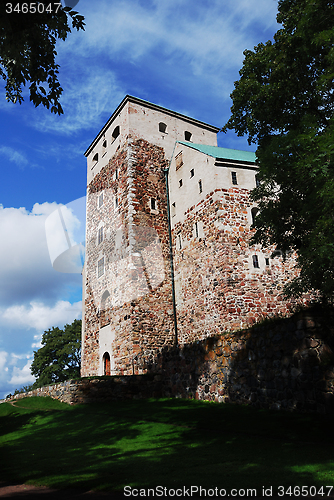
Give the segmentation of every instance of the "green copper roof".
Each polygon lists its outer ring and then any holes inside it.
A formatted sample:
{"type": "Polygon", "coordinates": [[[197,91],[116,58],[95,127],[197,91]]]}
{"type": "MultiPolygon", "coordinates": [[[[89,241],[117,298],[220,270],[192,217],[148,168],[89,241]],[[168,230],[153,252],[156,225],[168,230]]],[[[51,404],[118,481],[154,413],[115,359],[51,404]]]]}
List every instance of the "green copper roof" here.
{"type": "Polygon", "coordinates": [[[244,151],[231,149],[208,145],[196,144],[190,142],[182,141],[178,141],[179,143],[187,146],[197,150],[207,155],[211,156],[215,158],[223,159],[232,160],[243,162],[254,163],[256,162],[256,156],[254,152],[244,151]]]}

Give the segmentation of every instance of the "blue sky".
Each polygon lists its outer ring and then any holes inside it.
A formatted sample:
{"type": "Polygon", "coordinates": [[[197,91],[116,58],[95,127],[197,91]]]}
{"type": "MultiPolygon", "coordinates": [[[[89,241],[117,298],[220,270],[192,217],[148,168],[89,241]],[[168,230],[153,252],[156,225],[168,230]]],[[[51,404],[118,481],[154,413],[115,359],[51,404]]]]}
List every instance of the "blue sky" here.
{"type": "MultiPolygon", "coordinates": [[[[61,327],[81,316],[81,274],[58,273],[51,265],[45,231],[45,219],[61,204],[66,204],[85,195],[86,185],[86,160],[83,153],[125,95],[130,94],[219,127],[224,125],[230,114],[230,94],[243,62],[243,51],[272,38],[278,27],[276,22],[277,0],[136,0],[80,0],[75,9],[85,16],[86,32],[73,32],[65,42],[59,42],[57,49],[61,83],[64,90],[62,101],[64,116],[58,117],[41,107],[35,108],[30,104],[27,91],[23,105],[7,103],[2,84],[0,88],[0,156],[1,168],[0,201],[0,397],[34,381],[29,371],[34,351],[39,347],[42,333],[53,326],[61,327]]],[[[249,147],[246,138],[239,138],[231,132],[218,135],[218,146],[255,151],[255,147],[249,147]]]]}

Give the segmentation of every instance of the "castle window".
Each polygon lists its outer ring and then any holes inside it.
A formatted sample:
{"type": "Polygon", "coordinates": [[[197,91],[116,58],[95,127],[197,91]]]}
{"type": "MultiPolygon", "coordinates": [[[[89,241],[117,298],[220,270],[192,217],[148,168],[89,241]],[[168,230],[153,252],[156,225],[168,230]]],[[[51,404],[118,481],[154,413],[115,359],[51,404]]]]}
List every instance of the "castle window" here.
{"type": "Polygon", "coordinates": [[[103,227],[100,227],[98,231],[98,244],[102,243],[103,239],[103,227]]]}
{"type": "Polygon", "coordinates": [[[178,247],[181,251],[182,247],[182,244],[181,233],[178,233],[177,237],[178,243],[178,247]]]}
{"type": "Polygon", "coordinates": [[[115,179],[117,180],[119,176],[119,171],[117,167],[115,170],[115,179]]]}
{"type": "Polygon", "coordinates": [[[196,221],[194,226],[195,232],[195,236],[197,239],[199,235],[198,230],[198,224],[196,221]]]}
{"type": "Polygon", "coordinates": [[[182,167],[183,163],[182,151],[178,153],[175,158],[176,167],[176,171],[180,168],[182,167]]]}
{"type": "Polygon", "coordinates": [[[186,131],[185,130],[184,135],[186,141],[191,141],[192,133],[188,131],[186,131]]]}
{"type": "Polygon", "coordinates": [[[107,140],[104,140],[102,146],[102,154],[105,155],[107,146],[107,140]]]}
{"type": "Polygon", "coordinates": [[[104,257],[102,257],[98,262],[98,278],[102,276],[104,273],[104,257]]]}
{"type": "Polygon", "coordinates": [[[231,172],[232,182],[233,185],[237,185],[238,184],[237,179],[237,173],[235,172],[231,172]]]}
{"type": "Polygon", "coordinates": [[[194,169],[191,169],[190,172],[190,178],[194,177],[194,169]]]}
{"type": "Polygon", "coordinates": [[[104,200],[103,199],[103,191],[98,197],[98,208],[101,208],[103,205],[104,200]]]}
{"type": "Polygon", "coordinates": [[[198,184],[199,188],[199,193],[202,193],[203,189],[202,184],[202,180],[199,180],[198,184]]]}
{"type": "Polygon", "coordinates": [[[155,198],[151,198],[150,204],[151,206],[151,210],[156,210],[156,200],[155,198]]]}
{"type": "Polygon", "coordinates": [[[258,212],[258,208],[254,207],[251,209],[252,225],[254,225],[255,219],[258,212]]]}
{"type": "Polygon", "coordinates": [[[182,187],[183,183],[182,179],[180,179],[179,182],[179,187],[182,187]]]}
{"type": "Polygon", "coordinates": [[[117,195],[115,197],[115,209],[117,210],[119,206],[119,203],[117,195]]]}
{"type": "Polygon", "coordinates": [[[120,134],[120,127],[119,126],[115,127],[115,128],[112,134],[112,141],[113,143],[120,134]]]}
{"type": "Polygon", "coordinates": [[[93,164],[93,168],[98,162],[98,153],[96,153],[93,157],[92,162],[93,164]]]}
{"type": "Polygon", "coordinates": [[[256,187],[259,187],[260,185],[260,181],[258,173],[257,175],[256,173],[255,178],[256,187]]]}
{"type": "Polygon", "coordinates": [[[161,122],[159,124],[159,132],[166,133],[167,127],[167,125],[165,123],[161,122]]]}
{"type": "Polygon", "coordinates": [[[253,267],[255,268],[259,268],[258,256],[257,255],[253,255],[252,257],[253,263],[253,267]]]}
{"type": "Polygon", "coordinates": [[[265,265],[268,266],[269,266],[269,258],[265,258],[265,265]]]}

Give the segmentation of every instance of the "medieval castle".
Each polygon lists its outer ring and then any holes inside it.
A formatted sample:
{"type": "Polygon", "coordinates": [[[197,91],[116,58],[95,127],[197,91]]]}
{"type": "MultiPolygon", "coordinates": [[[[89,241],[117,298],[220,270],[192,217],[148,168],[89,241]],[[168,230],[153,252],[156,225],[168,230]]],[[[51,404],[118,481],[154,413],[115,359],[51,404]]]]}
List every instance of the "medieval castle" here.
{"type": "Polygon", "coordinates": [[[144,373],[148,364],[153,362],[159,350],[165,346],[190,344],[227,331],[234,331],[252,324],[263,316],[289,313],[289,305],[280,295],[283,283],[294,273],[293,262],[271,257],[271,253],[249,243],[252,232],[251,226],[257,210],[248,195],[255,186],[257,169],[254,153],[216,147],[218,128],[131,96],[126,96],[86,151],[87,163],[86,259],[83,272],[82,376],[144,373]]]}

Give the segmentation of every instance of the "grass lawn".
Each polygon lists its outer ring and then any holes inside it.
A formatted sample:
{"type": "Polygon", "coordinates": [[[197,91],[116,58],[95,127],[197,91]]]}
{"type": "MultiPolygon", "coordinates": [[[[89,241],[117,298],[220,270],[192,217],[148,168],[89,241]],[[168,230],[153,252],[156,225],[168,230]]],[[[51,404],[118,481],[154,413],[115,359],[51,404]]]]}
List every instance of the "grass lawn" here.
{"type": "Polygon", "coordinates": [[[171,488],[195,485],[210,488],[257,488],[259,496],[263,487],[273,486],[277,493],[277,486],[334,486],[334,438],[333,418],[317,415],[297,414],[257,410],[243,406],[175,399],[143,400],[72,406],[47,398],[27,398],[16,402],[15,407],[6,402],[0,405],[0,481],[51,486],[55,488],[74,488],[109,490],[122,490],[125,485],[143,489],[160,485],[171,488]]]}

